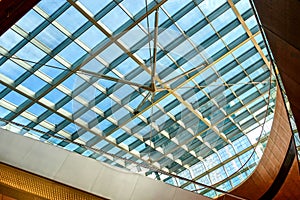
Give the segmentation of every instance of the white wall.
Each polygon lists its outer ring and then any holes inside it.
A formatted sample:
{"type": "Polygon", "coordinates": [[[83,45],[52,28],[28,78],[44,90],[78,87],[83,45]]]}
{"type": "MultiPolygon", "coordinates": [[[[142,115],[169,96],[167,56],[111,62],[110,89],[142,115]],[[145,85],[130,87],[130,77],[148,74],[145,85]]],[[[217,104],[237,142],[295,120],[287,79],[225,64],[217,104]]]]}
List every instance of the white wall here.
{"type": "Polygon", "coordinates": [[[6,130],[0,129],[0,161],[27,171],[65,184],[108,199],[124,200],[128,199],[135,200],[150,200],[154,199],[161,200],[165,199],[174,200],[181,200],[185,199],[192,200],[196,199],[201,200],[210,199],[191,192],[151,179],[142,175],[129,172],[113,167],[90,158],[85,157],[75,153],[47,144],[16,134],[6,130]]]}

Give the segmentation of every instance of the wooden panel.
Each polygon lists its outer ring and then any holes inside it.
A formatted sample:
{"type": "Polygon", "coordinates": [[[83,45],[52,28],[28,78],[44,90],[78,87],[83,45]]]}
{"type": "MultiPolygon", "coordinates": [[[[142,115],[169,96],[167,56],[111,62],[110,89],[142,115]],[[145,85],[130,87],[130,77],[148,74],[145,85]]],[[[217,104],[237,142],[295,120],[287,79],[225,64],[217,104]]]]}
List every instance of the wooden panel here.
{"type": "Polygon", "coordinates": [[[276,200],[287,199],[299,199],[300,197],[300,180],[298,164],[298,160],[299,159],[295,158],[293,164],[293,165],[283,185],[274,199],[276,200]]]}
{"type": "MultiPolygon", "coordinates": [[[[291,106],[292,112],[293,112],[298,130],[300,126],[300,81],[299,77],[300,55],[300,17],[299,13],[300,9],[300,1],[294,0],[279,0],[275,1],[269,0],[254,0],[256,8],[266,35],[275,60],[277,66],[291,106]]],[[[283,185],[274,199],[300,199],[300,190],[299,161],[295,158],[293,165],[283,185]]]]}
{"type": "Polygon", "coordinates": [[[1,194],[0,195],[0,200],[18,200],[16,199],[11,197],[1,194]]]}
{"type": "Polygon", "coordinates": [[[300,41],[299,37],[300,33],[300,17],[299,13],[300,7],[300,1],[298,0],[254,0],[255,6],[257,10],[259,16],[265,30],[269,30],[277,35],[281,38],[285,40],[296,48],[300,49],[300,41]]]}
{"type": "Polygon", "coordinates": [[[300,55],[300,17],[299,13],[300,7],[300,0],[279,0],[275,1],[271,0],[254,0],[257,11],[274,57],[276,64],[278,67],[287,95],[289,99],[298,129],[300,126],[300,81],[299,77],[300,55]]]}
{"type": "Polygon", "coordinates": [[[24,15],[35,5],[41,0],[25,0],[27,1],[21,0],[0,0],[0,36],[14,24],[24,15]]]}

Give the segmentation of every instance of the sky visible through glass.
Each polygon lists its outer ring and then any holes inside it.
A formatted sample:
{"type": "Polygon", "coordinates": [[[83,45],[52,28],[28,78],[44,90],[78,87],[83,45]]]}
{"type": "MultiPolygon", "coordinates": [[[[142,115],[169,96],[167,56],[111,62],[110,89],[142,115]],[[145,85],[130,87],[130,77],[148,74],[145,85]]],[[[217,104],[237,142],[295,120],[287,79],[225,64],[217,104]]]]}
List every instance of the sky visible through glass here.
{"type": "Polygon", "coordinates": [[[158,169],[227,191],[235,187],[251,174],[261,157],[272,123],[275,101],[275,82],[270,71],[269,57],[252,9],[248,0],[169,0],[139,1],[125,0],[121,1],[67,0],[42,0],[0,37],[0,115],[2,127],[26,136],[49,143],[100,161],[154,178],[176,186],[212,197],[220,194],[213,190],[150,170],[143,166],[154,166],[158,169]],[[125,159],[144,165],[139,166],[125,159]]]}

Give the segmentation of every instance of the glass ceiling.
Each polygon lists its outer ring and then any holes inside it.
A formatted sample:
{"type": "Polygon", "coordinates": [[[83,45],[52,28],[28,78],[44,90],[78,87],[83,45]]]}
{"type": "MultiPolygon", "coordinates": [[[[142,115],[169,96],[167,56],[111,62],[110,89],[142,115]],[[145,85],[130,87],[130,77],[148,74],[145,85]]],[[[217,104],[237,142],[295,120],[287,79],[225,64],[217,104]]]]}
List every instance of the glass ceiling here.
{"type": "Polygon", "coordinates": [[[2,127],[26,136],[50,143],[109,164],[144,174],[171,184],[212,197],[220,193],[204,187],[196,183],[210,185],[224,191],[230,190],[240,183],[253,171],[261,156],[272,122],[275,100],[275,82],[270,72],[269,57],[253,12],[248,0],[193,0],[189,1],[177,0],[135,0],[104,0],[100,1],[88,0],[43,0],[0,37],[0,114],[2,127]],[[171,173],[194,181],[189,182],[170,175],[171,173]]]}

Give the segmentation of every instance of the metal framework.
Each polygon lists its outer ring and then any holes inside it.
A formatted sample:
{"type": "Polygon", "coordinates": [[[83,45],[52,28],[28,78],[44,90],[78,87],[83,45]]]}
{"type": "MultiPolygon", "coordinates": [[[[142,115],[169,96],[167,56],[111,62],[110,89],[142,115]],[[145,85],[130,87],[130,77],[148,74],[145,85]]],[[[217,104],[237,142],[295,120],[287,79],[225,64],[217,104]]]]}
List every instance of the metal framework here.
{"type": "MultiPolygon", "coordinates": [[[[268,134],[273,115],[275,82],[271,76],[269,58],[249,2],[245,0],[212,1],[208,0],[174,1],[159,0],[149,1],[138,1],[120,0],[95,2],[86,0],[49,1],[43,0],[0,37],[0,117],[2,121],[23,124],[19,128],[4,122],[3,127],[107,163],[134,171],[142,170],[137,166],[111,156],[113,154],[136,162],[155,166],[161,170],[184,177],[203,184],[216,186],[223,190],[230,190],[247,177],[254,169],[262,153],[262,145],[266,140],[258,141],[259,136],[268,134]],[[91,149],[98,149],[109,154],[95,152],[91,149]]],[[[142,171],[147,175],[190,190],[202,193],[211,197],[218,195],[216,191],[203,188],[188,182],[149,171],[142,171]]]]}

